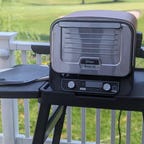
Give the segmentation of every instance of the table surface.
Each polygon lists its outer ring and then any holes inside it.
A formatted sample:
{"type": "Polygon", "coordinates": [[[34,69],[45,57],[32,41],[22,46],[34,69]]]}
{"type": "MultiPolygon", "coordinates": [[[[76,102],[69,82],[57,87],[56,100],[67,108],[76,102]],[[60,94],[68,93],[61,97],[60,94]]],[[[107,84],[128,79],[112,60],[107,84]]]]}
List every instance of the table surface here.
{"type": "Polygon", "coordinates": [[[138,70],[135,70],[134,75],[134,82],[133,89],[129,95],[127,96],[118,96],[116,95],[112,97],[106,96],[100,96],[82,95],[76,95],[75,93],[69,92],[57,91],[53,91],[50,86],[47,88],[45,88],[45,86],[41,88],[41,96],[46,100],[48,104],[65,105],[69,106],[88,107],[96,108],[113,109],[129,110],[140,111],[144,111],[144,70],[142,69],[138,70]]]}
{"type": "MultiPolygon", "coordinates": [[[[112,97],[93,96],[75,95],[74,93],[59,91],[53,91],[50,87],[46,88],[44,88],[47,83],[48,83],[47,80],[43,81],[34,81],[34,77],[33,78],[32,82],[29,81],[22,84],[6,85],[1,84],[0,89],[0,97],[3,98],[37,98],[44,97],[48,100],[48,104],[68,105],[70,106],[91,107],[99,108],[118,109],[130,110],[143,111],[144,109],[144,69],[140,69],[142,70],[135,70],[134,75],[134,84],[133,89],[130,95],[126,96],[118,96],[116,95],[112,97]]],[[[31,69],[35,67],[33,70],[41,71],[35,78],[36,79],[40,78],[44,76],[49,75],[49,71],[48,67],[44,67],[36,65],[37,66],[27,67],[25,68],[31,69]]],[[[15,74],[17,74],[17,71],[15,71],[15,74]]],[[[2,76],[0,72],[0,77],[2,76]]],[[[26,72],[25,76],[28,74],[26,72]]],[[[25,69],[24,67],[21,68],[25,69]]],[[[36,71],[34,72],[37,73],[36,71]]]]}
{"type": "Polygon", "coordinates": [[[49,69],[47,66],[43,66],[34,64],[30,65],[21,65],[15,66],[5,71],[0,72],[0,98],[37,98],[41,95],[39,95],[39,91],[40,87],[48,80],[42,79],[44,80],[40,80],[41,78],[49,76],[49,69]]]}

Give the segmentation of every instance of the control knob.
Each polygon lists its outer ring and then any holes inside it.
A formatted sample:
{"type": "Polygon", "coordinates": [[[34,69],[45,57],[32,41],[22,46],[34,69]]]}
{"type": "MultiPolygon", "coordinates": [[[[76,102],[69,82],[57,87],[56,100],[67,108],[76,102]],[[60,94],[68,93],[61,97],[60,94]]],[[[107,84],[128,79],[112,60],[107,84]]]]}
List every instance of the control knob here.
{"type": "Polygon", "coordinates": [[[109,83],[105,83],[103,86],[103,90],[106,91],[112,90],[111,89],[111,85],[109,83]]]}
{"type": "Polygon", "coordinates": [[[75,82],[73,81],[69,81],[68,84],[68,88],[72,89],[75,88],[75,82]]]}

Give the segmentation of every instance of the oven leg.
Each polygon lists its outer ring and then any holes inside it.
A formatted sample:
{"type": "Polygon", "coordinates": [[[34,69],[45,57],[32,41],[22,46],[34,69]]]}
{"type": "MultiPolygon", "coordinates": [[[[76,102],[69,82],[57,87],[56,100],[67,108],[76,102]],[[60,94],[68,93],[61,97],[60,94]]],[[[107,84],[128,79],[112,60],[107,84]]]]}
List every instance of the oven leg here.
{"type": "Polygon", "coordinates": [[[50,116],[50,112],[51,104],[48,103],[48,100],[46,96],[42,96],[40,103],[40,107],[38,117],[35,131],[32,144],[44,144],[44,143],[46,139],[49,135],[53,128],[54,128],[54,132],[53,137],[52,144],[59,144],[62,130],[65,116],[66,110],[66,106],[58,106],[52,114],[50,116]]]}
{"type": "Polygon", "coordinates": [[[60,118],[55,126],[53,137],[53,139],[52,144],[59,144],[60,143],[60,139],[61,135],[64,122],[66,110],[66,106],[62,106],[64,107],[63,110],[62,114],[60,118]]]}
{"type": "Polygon", "coordinates": [[[38,117],[35,131],[32,144],[43,144],[44,142],[46,128],[49,115],[50,111],[51,105],[47,104],[46,101],[45,102],[42,98],[41,101],[42,99],[40,106],[38,117]]]}

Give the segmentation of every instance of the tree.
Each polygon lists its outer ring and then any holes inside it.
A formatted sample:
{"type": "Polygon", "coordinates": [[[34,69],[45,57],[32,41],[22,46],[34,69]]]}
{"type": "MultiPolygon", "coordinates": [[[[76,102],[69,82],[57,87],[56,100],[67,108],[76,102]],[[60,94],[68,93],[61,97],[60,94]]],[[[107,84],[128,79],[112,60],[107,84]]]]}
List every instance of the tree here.
{"type": "Polygon", "coordinates": [[[85,0],[82,0],[82,4],[85,4],[85,0]]]}

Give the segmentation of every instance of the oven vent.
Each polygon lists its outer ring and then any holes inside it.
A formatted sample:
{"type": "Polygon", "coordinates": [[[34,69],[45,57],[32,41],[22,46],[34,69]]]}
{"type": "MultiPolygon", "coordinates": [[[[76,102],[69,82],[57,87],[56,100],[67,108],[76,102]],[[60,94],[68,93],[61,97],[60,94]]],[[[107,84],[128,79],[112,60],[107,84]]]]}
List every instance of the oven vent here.
{"type": "Polygon", "coordinates": [[[120,60],[120,29],[108,28],[98,28],[78,27],[65,27],[63,28],[62,29],[62,54],[61,54],[63,62],[72,62],[77,63],[79,62],[81,57],[96,57],[100,59],[103,65],[110,64],[116,65],[120,60]]]}

